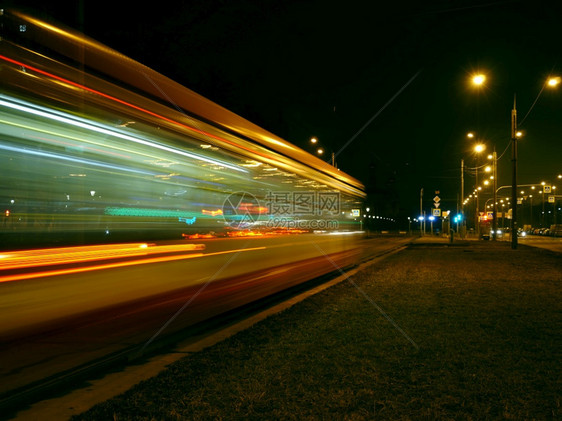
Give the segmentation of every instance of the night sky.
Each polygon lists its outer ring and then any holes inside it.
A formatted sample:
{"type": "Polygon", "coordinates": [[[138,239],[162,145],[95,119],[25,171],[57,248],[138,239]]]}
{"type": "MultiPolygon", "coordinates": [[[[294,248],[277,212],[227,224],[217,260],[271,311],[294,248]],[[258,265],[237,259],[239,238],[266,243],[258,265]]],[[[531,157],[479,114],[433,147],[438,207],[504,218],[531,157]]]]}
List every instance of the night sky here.
{"type": "MultiPolygon", "coordinates": [[[[435,190],[439,190],[445,208],[455,210],[460,188],[460,163],[463,158],[467,166],[475,166],[476,159],[465,133],[472,131],[498,154],[499,185],[511,185],[510,114],[515,94],[520,125],[525,134],[519,145],[518,175],[520,184],[554,180],[562,171],[562,88],[544,91],[524,120],[549,74],[562,75],[561,3],[533,1],[430,1],[385,3],[369,2],[212,0],[160,2],[144,8],[140,2],[85,0],[52,2],[14,1],[3,4],[29,5],[31,13],[66,24],[152,68],[281,137],[312,152],[308,139],[316,135],[326,149],[336,152],[338,167],[366,184],[373,197],[388,204],[386,211],[414,217],[419,211],[420,188],[424,188],[428,210],[435,190]],[[477,70],[487,74],[486,86],[478,90],[469,85],[469,76],[477,70]]],[[[467,192],[474,184],[474,178],[466,174],[467,192]]]]}

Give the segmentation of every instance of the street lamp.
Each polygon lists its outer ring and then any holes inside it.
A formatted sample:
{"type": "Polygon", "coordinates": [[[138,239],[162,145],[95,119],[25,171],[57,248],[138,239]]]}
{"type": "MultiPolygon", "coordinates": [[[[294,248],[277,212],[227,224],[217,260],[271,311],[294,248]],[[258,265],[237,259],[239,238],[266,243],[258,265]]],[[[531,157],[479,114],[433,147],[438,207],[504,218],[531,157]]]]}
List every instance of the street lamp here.
{"type": "Polygon", "coordinates": [[[522,135],[517,130],[517,122],[516,99],[515,94],[514,97],[513,108],[511,114],[511,134],[512,156],[512,195],[511,199],[512,203],[511,235],[511,249],[517,249],[517,179],[517,139],[522,135]]]}
{"type": "MultiPolygon", "coordinates": [[[[479,234],[480,229],[479,224],[479,198],[478,191],[482,189],[478,184],[478,170],[479,168],[477,159],[475,162],[476,166],[468,169],[475,171],[475,184],[476,190],[474,191],[475,205],[475,210],[476,210],[474,218],[475,222],[475,232],[479,234]]],[[[464,159],[461,159],[461,214],[464,215],[464,206],[472,197],[472,195],[465,199],[464,196],[464,159]]],[[[493,154],[488,155],[488,159],[492,160],[493,164],[491,167],[487,166],[485,170],[487,172],[493,172],[490,178],[494,184],[494,192],[497,178],[496,173],[496,156],[495,149],[493,154]]],[[[486,145],[480,142],[473,146],[474,152],[478,154],[482,152],[486,149],[486,145]]],[[[472,132],[470,132],[465,136],[469,139],[474,139],[476,135],[472,132]]],[[[483,184],[488,185],[489,181],[486,180],[483,184]]],[[[463,222],[464,224],[464,217],[463,222]]]]}
{"type": "Polygon", "coordinates": [[[561,78],[559,77],[550,77],[547,82],[548,86],[552,87],[556,87],[561,82],[561,78]]]}
{"type": "Polygon", "coordinates": [[[497,155],[494,147],[494,150],[492,154],[487,157],[492,161],[492,167],[488,166],[485,169],[486,172],[492,172],[491,178],[493,181],[493,213],[492,228],[493,232],[492,239],[494,242],[497,238],[497,190],[496,192],[497,186],[497,155]]]}
{"type": "MultiPolygon", "coordinates": [[[[477,191],[476,196],[476,200],[475,204],[476,208],[475,216],[476,232],[479,238],[480,234],[479,213],[479,195],[477,191]]],[[[479,143],[474,146],[474,150],[476,153],[480,153],[484,151],[485,149],[485,144],[481,143],[479,143]]],[[[478,185],[478,163],[475,168],[475,180],[476,188],[479,189],[481,188],[478,185]]]]}
{"type": "Polygon", "coordinates": [[[472,77],[472,82],[473,84],[478,86],[483,85],[486,79],[486,76],[483,74],[477,74],[472,77]]]}
{"type": "MultiPolygon", "coordinates": [[[[521,132],[517,130],[517,121],[516,98],[515,93],[514,96],[513,108],[511,114],[511,133],[512,155],[512,203],[511,240],[511,245],[512,249],[517,249],[517,210],[516,212],[517,204],[517,140],[522,136],[521,132]]],[[[535,104],[546,86],[553,88],[560,84],[561,78],[556,76],[557,77],[551,77],[544,83],[531,108],[527,113],[528,115],[535,104]]]]}
{"type": "MultiPolygon", "coordinates": [[[[325,153],[324,148],[319,146],[316,151],[317,154],[321,156],[325,153]]],[[[317,138],[315,137],[313,137],[310,139],[310,143],[314,145],[319,145],[319,142],[317,138]]],[[[336,167],[335,160],[335,154],[333,151],[331,154],[331,162],[332,166],[336,167]]]]}
{"type": "MultiPolygon", "coordinates": [[[[518,130],[516,102],[516,97],[514,93],[513,108],[511,112],[511,138],[512,160],[512,193],[511,197],[512,205],[511,234],[511,245],[512,249],[517,249],[517,141],[523,134],[518,130]]],[[[558,86],[562,80],[559,76],[554,76],[545,81],[535,100],[523,120],[524,121],[531,111],[542,93],[545,87],[553,88],[558,86]]],[[[478,87],[482,86],[487,78],[482,74],[475,74],[471,79],[472,84],[478,87]]]]}
{"type": "MultiPolygon", "coordinates": [[[[464,197],[464,159],[461,159],[461,201],[460,199],[461,205],[461,211],[462,219],[461,232],[460,234],[462,239],[465,234],[464,231],[466,227],[465,224],[464,226],[466,220],[464,216],[464,206],[466,201],[464,197]]],[[[470,132],[465,136],[470,139],[474,138],[474,133],[470,132]]]]}

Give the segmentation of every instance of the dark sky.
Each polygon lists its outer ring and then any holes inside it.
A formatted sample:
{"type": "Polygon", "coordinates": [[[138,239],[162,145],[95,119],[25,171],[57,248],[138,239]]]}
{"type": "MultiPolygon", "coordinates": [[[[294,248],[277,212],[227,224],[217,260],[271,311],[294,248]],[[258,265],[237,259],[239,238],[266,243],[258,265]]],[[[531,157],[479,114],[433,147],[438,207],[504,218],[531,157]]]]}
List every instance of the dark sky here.
{"type": "MultiPolygon", "coordinates": [[[[95,0],[49,2],[17,1],[18,8],[28,4],[35,13],[83,30],[88,35],[175,80],[296,145],[312,151],[307,141],[316,135],[326,148],[337,152],[337,166],[378,191],[392,192],[388,200],[397,200],[405,214],[414,215],[419,209],[419,192],[439,190],[446,207],[455,209],[460,189],[460,162],[463,158],[468,166],[475,165],[475,157],[465,136],[471,130],[498,152],[499,185],[511,185],[510,136],[510,114],[515,93],[520,123],[530,109],[549,74],[562,75],[561,2],[519,1],[467,1],[369,2],[212,0],[161,2],[145,8],[138,2],[95,0]],[[478,70],[487,73],[487,85],[478,91],[467,84],[471,73],[478,70]]],[[[562,171],[562,85],[556,91],[545,90],[521,126],[526,133],[519,147],[519,180],[521,184],[552,180],[562,171]]],[[[467,187],[475,182],[467,175],[467,187]]]]}

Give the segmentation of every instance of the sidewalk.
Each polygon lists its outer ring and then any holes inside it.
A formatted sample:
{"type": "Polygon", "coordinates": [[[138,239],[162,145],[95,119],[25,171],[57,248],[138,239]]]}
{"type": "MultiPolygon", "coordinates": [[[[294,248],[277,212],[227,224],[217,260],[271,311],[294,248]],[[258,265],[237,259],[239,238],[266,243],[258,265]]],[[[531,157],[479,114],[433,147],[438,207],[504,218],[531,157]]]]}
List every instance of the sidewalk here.
{"type": "Polygon", "coordinates": [[[219,343],[185,357],[157,376],[134,387],[124,394],[97,406],[74,420],[119,419],[322,419],[425,418],[474,419],[506,418],[521,419],[555,419],[561,417],[562,305],[562,256],[527,247],[511,250],[508,243],[481,241],[455,241],[450,248],[446,238],[423,237],[416,240],[409,248],[365,269],[340,283],[219,343]]]}

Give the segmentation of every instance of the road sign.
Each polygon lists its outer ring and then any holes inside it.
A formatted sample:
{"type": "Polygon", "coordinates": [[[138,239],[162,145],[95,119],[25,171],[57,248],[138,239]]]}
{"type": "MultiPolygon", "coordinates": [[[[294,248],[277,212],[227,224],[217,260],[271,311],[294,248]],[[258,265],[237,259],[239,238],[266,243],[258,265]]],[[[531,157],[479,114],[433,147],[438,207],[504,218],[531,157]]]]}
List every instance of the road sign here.
{"type": "Polygon", "coordinates": [[[548,197],[548,203],[555,203],[555,196],[552,196],[552,195],[548,197]]]}
{"type": "Polygon", "coordinates": [[[442,216],[441,215],[441,209],[435,208],[437,209],[433,209],[433,216],[438,217],[442,216]]]}
{"type": "MultiPolygon", "coordinates": [[[[436,209],[434,209],[434,216],[440,216],[440,212],[439,210],[439,215],[435,215],[435,210],[439,208],[440,203],[440,199],[438,195],[437,195],[433,198],[434,204],[434,205],[436,209]]],[[[438,192],[439,191],[436,191],[436,195],[438,192]]]]}
{"type": "Polygon", "coordinates": [[[551,193],[551,186],[549,185],[544,185],[543,188],[543,192],[546,193],[551,193]]]}

